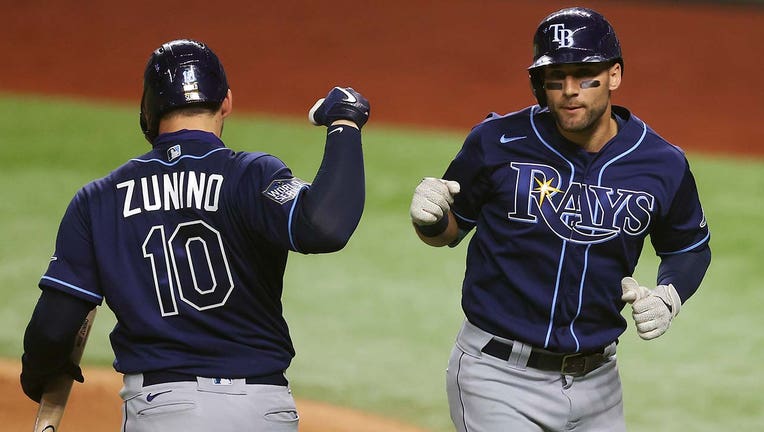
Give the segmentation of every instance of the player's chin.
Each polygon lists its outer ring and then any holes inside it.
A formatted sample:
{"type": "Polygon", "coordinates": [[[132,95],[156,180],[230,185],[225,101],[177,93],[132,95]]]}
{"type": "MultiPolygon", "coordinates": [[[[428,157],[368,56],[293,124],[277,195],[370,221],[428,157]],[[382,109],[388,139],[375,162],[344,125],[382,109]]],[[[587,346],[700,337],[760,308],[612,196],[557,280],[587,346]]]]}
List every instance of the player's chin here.
{"type": "Polygon", "coordinates": [[[580,132],[586,130],[590,125],[583,109],[580,109],[572,112],[568,110],[561,111],[555,116],[559,127],[563,130],[569,132],[580,132]]]}
{"type": "Polygon", "coordinates": [[[559,127],[564,131],[573,133],[574,132],[582,132],[586,131],[590,129],[590,124],[584,121],[569,121],[567,122],[559,122],[559,127]]]}

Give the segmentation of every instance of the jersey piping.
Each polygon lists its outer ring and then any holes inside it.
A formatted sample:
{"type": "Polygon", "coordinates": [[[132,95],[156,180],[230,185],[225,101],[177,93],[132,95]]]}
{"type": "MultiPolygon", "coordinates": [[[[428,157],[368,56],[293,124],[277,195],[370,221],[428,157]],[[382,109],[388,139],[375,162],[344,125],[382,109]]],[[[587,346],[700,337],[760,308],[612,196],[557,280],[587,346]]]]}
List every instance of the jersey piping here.
{"type": "Polygon", "coordinates": [[[711,232],[707,233],[705,237],[701,240],[692,245],[680,250],[671,252],[662,252],[656,253],[660,256],[676,255],[690,251],[694,249],[702,244],[706,243],[710,237],[710,233],[711,232]]]}
{"type": "Polygon", "coordinates": [[[288,236],[290,244],[294,251],[301,252],[295,243],[293,234],[292,230],[292,226],[294,217],[294,212],[296,208],[298,200],[301,196],[303,190],[310,187],[306,184],[301,186],[294,199],[292,205],[290,209],[288,223],[288,236]]]}
{"type": "Polygon", "coordinates": [[[66,282],[52,277],[46,276],[42,276],[41,279],[48,280],[72,289],[95,298],[99,300],[99,302],[104,298],[99,295],[86,290],[66,282]]]}
{"type": "MultiPolygon", "coordinates": [[[[554,323],[555,314],[560,286],[560,280],[565,259],[566,246],[569,240],[562,239],[563,244],[561,252],[555,281],[555,285],[550,312],[550,316],[544,343],[544,348],[548,348],[554,323]]],[[[589,255],[591,243],[586,246],[584,254],[584,262],[580,279],[576,313],[572,319],[569,328],[572,337],[576,346],[576,352],[580,351],[580,344],[574,327],[582,309],[584,289],[588,267],[589,255]]],[[[641,122],[642,130],[642,134],[633,146],[604,163],[598,175],[597,184],[600,187],[602,183],[602,178],[606,169],[612,164],[637,149],[643,141],[647,133],[647,128],[645,123],[641,122]]],[[[570,179],[575,178],[575,169],[574,164],[553,147],[547,143],[538,130],[534,117],[536,106],[533,106],[529,116],[531,126],[536,136],[543,145],[567,163],[571,170],[570,179]]],[[[598,213],[599,209],[595,207],[595,217],[598,213]]]]}
{"type": "Polygon", "coordinates": [[[129,160],[131,161],[144,163],[153,162],[157,162],[163,165],[168,166],[173,166],[179,162],[184,159],[193,159],[198,160],[203,159],[212,154],[218,151],[222,151],[226,150],[231,151],[230,149],[225,147],[214,149],[200,156],[189,155],[185,155],[181,156],[172,162],[166,162],[160,159],[155,158],[149,159],[139,159],[135,158],[129,160]]]}

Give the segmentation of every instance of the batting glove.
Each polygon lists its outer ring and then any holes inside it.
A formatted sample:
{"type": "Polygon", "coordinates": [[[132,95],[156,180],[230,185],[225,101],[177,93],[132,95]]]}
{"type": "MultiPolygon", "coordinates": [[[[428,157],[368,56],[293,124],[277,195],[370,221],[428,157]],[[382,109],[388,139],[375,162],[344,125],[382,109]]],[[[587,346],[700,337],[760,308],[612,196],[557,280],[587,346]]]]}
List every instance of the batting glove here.
{"type": "Polygon", "coordinates": [[[667,331],[673,318],[677,316],[681,308],[681,300],[676,290],[672,284],[666,285],[660,285],[651,290],[641,285],[634,279],[630,277],[622,278],[622,301],[632,304],[632,316],[636,325],[638,334],[643,340],[649,340],[659,337],[667,331]]]}
{"type": "Polygon", "coordinates": [[[410,214],[413,222],[420,226],[425,226],[435,224],[448,214],[450,206],[453,202],[453,196],[460,192],[460,186],[458,182],[430,177],[425,177],[419,184],[415,190],[410,208],[410,214]]]}
{"type": "Polygon", "coordinates": [[[83,383],[84,379],[80,367],[67,359],[64,364],[56,368],[52,369],[41,370],[29,365],[26,354],[22,356],[22,371],[20,375],[20,382],[24,393],[35,402],[39,403],[45,390],[46,386],[60,375],[67,375],[78,382],[83,383]]]}
{"type": "Polygon", "coordinates": [[[334,87],[325,98],[319,99],[309,111],[308,116],[310,122],[315,125],[330,126],[335,120],[348,120],[353,122],[360,128],[368,121],[370,110],[370,105],[367,99],[350,87],[343,88],[339,87],[334,87]]]}

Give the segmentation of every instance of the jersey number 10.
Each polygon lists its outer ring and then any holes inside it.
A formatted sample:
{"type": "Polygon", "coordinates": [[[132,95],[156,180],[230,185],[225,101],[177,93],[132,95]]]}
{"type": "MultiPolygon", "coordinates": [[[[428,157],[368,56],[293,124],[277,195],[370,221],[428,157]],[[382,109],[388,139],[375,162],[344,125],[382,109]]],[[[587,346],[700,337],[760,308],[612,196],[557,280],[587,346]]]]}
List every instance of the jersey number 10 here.
{"type": "Polygon", "coordinates": [[[200,311],[223,306],[234,288],[233,280],[220,233],[202,220],[178,224],[168,239],[165,233],[165,227],[161,225],[153,226],[149,232],[142,246],[144,255],[151,263],[156,292],[162,316],[170,316],[179,314],[176,293],[182,301],[200,311]]]}

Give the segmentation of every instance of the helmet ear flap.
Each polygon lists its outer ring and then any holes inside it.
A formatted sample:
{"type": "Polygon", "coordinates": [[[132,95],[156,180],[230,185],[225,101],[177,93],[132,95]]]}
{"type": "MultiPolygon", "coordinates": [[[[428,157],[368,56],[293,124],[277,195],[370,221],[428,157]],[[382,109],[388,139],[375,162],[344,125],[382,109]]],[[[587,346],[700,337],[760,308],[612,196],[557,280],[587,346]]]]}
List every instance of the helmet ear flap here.
{"type": "Polygon", "coordinates": [[[145,95],[141,102],[141,109],[139,115],[139,121],[141,130],[144,136],[150,144],[156,136],[152,136],[148,122],[147,115],[144,109],[145,95]]]}
{"type": "Polygon", "coordinates": [[[141,129],[145,136],[148,132],[147,127],[147,122],[145,118],[145,115],[141,110],[140,115],[140,125],[141,129]]]}
{"type": "Polygon", "coordinates": [[[141,131],[143,132],[144,136],[149,143],[152,143],[154,138],[155,138],[155,134],[152,134],[150,130],[149,129],[148,124],[145,113],[142,110],[140,113],[140,123],[141,131]]]}
{"type": "Polygon", "coordinates": [[[529,75],[531,87],[532,92],[536,99],[538,103],[541,107],[547,107],[547,101],[546,94],[544,89],[543,68],[537,68],[529,71],[529,75]]]}

